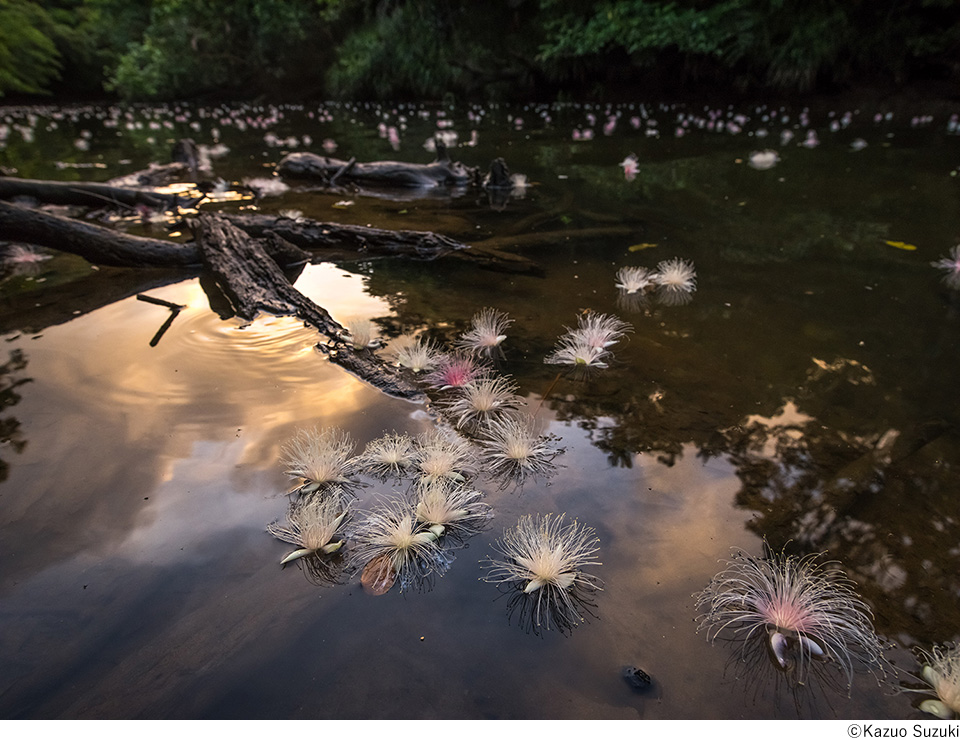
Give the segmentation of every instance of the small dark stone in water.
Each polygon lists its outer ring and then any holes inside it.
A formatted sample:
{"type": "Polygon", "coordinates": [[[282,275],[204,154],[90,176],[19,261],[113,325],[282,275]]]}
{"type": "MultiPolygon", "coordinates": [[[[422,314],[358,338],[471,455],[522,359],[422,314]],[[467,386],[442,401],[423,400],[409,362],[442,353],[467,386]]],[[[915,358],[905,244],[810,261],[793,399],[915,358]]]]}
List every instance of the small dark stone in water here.
{"type": "Polygon", "coordinates": [[[631,688],[636,691],[647,691],[653,686],[653,680],[649,675],[641,669],[631,666],[623,667],[621,674],[624,679],[631,688]]]}

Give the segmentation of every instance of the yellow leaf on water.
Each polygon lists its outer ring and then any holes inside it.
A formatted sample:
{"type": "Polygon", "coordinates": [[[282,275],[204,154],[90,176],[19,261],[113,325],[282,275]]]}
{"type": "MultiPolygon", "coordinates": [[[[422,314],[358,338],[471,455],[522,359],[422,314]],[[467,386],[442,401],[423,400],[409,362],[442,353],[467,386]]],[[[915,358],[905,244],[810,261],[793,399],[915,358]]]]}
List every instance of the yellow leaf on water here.
{"type": "Polygon", "coordinates": [[[646,249],[651,248],[657,247],[659,245],[656,243],[642,243],[629,246],[627,251],[634,252],[646,249]]]}
{"type": "Polygon", "coordinates": [[[913,251],[918,248],[914,245],[900,241],[892,241],[886,240],[885,243],[890,246],[900,249],[908,251],[913,251]]]}

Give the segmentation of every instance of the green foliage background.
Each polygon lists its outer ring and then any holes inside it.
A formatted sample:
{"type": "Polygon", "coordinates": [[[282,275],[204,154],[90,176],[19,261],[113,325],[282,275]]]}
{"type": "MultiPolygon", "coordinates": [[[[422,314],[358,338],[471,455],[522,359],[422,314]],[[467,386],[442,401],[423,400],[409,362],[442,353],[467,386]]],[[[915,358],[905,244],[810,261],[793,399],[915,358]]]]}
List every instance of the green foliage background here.
{"type": "Polygon", "coordinates": [[[694,84],[741,91],[798,92],[832,90],[858,84],[904,85],[918,79],[960,82],[960,4],[954,0],[607,0],[589,3],[578,0],[219,0],[0,0],[0,96],[50,94],[73,98],[116,96],[129,100],[240,97],[303,98],[318,96],[363,99],[435,98],[552,99],[562,95],[586,97],[650,91],[660,95],[694,84]]]}

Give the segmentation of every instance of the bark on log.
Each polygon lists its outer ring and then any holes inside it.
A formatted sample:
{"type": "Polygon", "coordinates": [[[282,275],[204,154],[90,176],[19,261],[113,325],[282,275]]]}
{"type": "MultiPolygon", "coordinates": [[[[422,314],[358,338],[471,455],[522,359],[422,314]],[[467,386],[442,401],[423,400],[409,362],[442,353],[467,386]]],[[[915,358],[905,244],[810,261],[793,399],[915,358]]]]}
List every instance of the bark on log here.
{"type": "Polygon", "coordinates": [[[174,210],[178,207],[191,207],[197,204],[204,196],[189,198],[174,194],[159,193],[151,190],[115,187],[102,183],[80,182],[63,182],[36,180],[24,178],[0,177],[0,200],[7,200],[18,197],[29,197],[44,203],[60,205],[75,205],[98,208],[120,205],[130,207],[141,205],[169,210],[174,210]]]}
{"type": "Polygon", "coordinates": [[[328,345],[317,345],[331,360],[389,395],[414,400],[426,400],[425,394],[395,369],[387,365],[369,349],[355,350],[342,337],[343,328],[323,309],[297,290],[263,250],[259,242],[225,219],[213,214],[202,214],[192,222],[206,268],[236,315],[250,321],[261,311],[279,315],[295,316],[328,338],[328,345]]]}
{"type": "Polygon", "coordinates": [[[468,245],[432,232],[378,229],[354,225],[319,222],[308,219],[297,219],[261,214],[223,214],[229,221],[250,235],[259,238],[272,233],[305,250],[320,254],[327,259],[337,259],[379,256],[405,256],[425,260],[431,260],[456,251],[469,249],[468,245]]]}

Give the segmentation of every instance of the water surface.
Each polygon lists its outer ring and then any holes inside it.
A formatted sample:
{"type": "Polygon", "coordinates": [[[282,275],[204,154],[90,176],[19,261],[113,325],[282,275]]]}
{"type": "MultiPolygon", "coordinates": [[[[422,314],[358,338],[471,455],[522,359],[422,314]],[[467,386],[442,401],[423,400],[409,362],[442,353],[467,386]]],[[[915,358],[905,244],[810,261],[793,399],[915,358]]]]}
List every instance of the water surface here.
{"type": "MultiPolygon", "coordinates": [[[[355,577],[327,587],[279,561],[290,548],[263,529],[287,511],[281,448],[301,427],[341,426],[362,446],[386,432],[424,433],[437,425],[435,409],[387,397],[328,362],[314,347],[321,338],[293,319],[264,316],[249,325],[217,318],[196,275],[93,268],[69,254],[7,269],[2,284],[0,558],[0,715],[9,718],[920,718],[919,695],[897,694],[891,686],[918,686],[913,649],[960,638],[957,367],[958,295],[931,264],[957,243],[960,140],[948,115],[927,120],[883,110],[711,109],[639,105],[478,108],[350,106],[3,110],[0,164],[24,177],[101,180],[167,159],[171,142],[184,136],[230,148],[213,162],[215,176],[232,184],[267,175],[287,150],[317,150],[330,138],[343,158],[430,160],[423,143],[437,131],[459,133],[454,158],[482,168],[499,155],[530,184],[503,204],[480,192],[385,197],[294,188],[279,196],[204,203],[201,209],[299,209],[307,218],[440,232],[469,244],[486,242],[536,262],[532,275],[488,270],[449,257],[430,262],[383,259],[307,266],[295,285],[338,318],[369,316],[386,338],[413,331],[448,347],[484,306],[506,311],[513,320],[499,370],[514,377],[528,405],[563,450],[555,477],[511,489],[478,477],[496,516],[429,588],[370,596],[355,577]],[[695,598],[736,548],[760,555],[764,539],[775,549],[828,553],[856,583],[901,675],[882,686],[867,672],[836,692],[828,680],[793,689],[767,658],[697,632],[695,598]],[[492,543],[524,514],[563,513],[597,529],[603,584],[592,618],[568,634],[531,630],[496,587],[481,580],[492,543]],[[633,325],[609,368],[577,380],[542,362],[561,333],[585,310],[616,314],[633,325]],[[625,302],[615,287],[616,271],[678,257],[696,264],[697,290],[685,304],[625,302]],[[154,344],[169,311],[134,299],[137,291],[187,306],[154,344]],[[623,666],[639,666],[656,681],[651,692],[634,692],[620,677],[623,666]],[[780,158],[769,170],[750,167],[751,152],[775,148],[780,158]],[[640,162],[636,179],[627,179],[619,163],[632,152],[640,162]],[[802,146],[809,130],[818,132],[819,146],[802,146]],[[398,127],[396,150],[384,129],[398,127]]],[[[360,510],[396,488],[370,481],[357,497],[360,510]]],[[[166,233],[127,217],[121,226],[137,233],[166,233]]]]}

